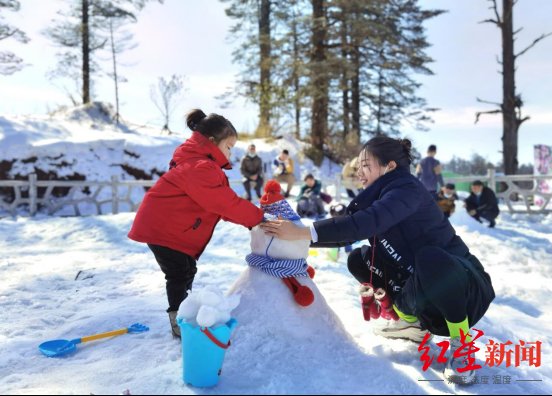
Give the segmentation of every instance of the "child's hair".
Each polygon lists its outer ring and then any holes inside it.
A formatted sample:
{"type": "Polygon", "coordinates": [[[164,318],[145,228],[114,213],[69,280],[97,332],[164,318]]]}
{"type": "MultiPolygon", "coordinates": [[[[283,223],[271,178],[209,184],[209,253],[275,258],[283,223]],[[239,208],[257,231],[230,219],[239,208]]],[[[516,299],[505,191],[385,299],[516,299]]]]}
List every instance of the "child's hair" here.
{"type": "Polygon", "coordinates": [[[403,168],[408,168],[412,161],[411,147],[413,147],[409,139],[395,139],[385,136],[376,136],[368,141],[364,146],[363,150],[375,157],[381,166],[385,166],[389,164],[390,161],[395,161],[398,167],[403,168]]]}
{"type": "Polygon", "coordinates": [[[225,139],[232,136],[237,137],[237,132],[231,122],[222,116],[217,114],[210,114],[208,117],[201,109],[195,109],[187,114],[186,121],[187,126],[193,131],[197,131],[207,138],[213,137],[215,145],[216,144],[225,139]]]}
{"type": "Polygon", "coordinates": [[[304,181],[307,181],[309,179],[315,180],[315,177],[311,174],[310,173],[308,174],[304,177],[304,181]]]}

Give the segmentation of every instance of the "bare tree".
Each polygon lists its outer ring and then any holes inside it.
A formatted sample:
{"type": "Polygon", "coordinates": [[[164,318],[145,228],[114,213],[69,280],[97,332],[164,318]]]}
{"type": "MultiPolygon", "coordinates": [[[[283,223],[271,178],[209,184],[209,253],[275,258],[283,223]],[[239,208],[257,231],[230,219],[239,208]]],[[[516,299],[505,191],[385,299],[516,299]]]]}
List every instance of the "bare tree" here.
{"type": "Polygon", "coordinates": [[[121,25],[113,20],[109,21],[110,36],[109,36],[111,47],[111,54],[113,71],[107,74],[113,79],[115,90],[115,109],[116,107],[115,121],[118,125],[120,117],[119,84],[122,83],[127,82],[127,79],[118,72],[118,61],[117,56],[125,51],[137,47],[136,43],[132,42],[132,34],[125,31],[118,33],[119,29],[121,25]]]}
{"type": "Polygon", "coordinates": [[[182,77],[178,75],[172,75],[171,79],[167,81],[164,77],[159,77],[157,85],[151,85],[150,90],[150,97],[153,102],[162,115],[164,122],[163,130],[169,134],[172,133],[169,126],[171,116],[177,106],[183,90],[184,86],[182,77]]]}
{"type": "MultiPolygon", "coordinates": [[[[20,70],[24,67],[23,60],[10,51],[0,51],[0,74],[5,75],[10,75],[20,70]]],[[[0,15],[0,41],[6,39],[11,38],[22,43],[27,43],[29,40],[27,36],[24,32],[17,28],[4,22],[1,14],[0,15]]],[[[20,2],[17,0],[0,0],[0,13],[1,13],[5,10],[16,12],[20,10],[20,2]]]]}
{"type": "Polygon", "coordinates": [[[505,174],[515,174],[518,169],[518,134],[519,128],[523,122],[527,121],[531,117],[522,115],[521,109],[523,105],[521,94],[516,93],[515,78],[515,73],[516,69],[515,62],[517,58],[525,53],[540,41],[552,33],[543,34],[535,40],[523,50],[517,53],[514,50],[514,43],[515,37],[522,29],[513,30],[513,10],[516,0],[502,0],[502,15],[499,14],[498,8],[496,0],[489,0],[492,4],[489,8],[494,11],[494,17],[480,22],[481,23],[490,23],[494,24],[501,30],[502,36],[502,60],[497,62],[502,65],[503,87],[503,96],[502,103],[497,103],[484,100],[477,98],[478,102],[497,105],[499,108],[494,110],[477,112],[475,122],[476,124],[482,114],[494,114],[501,113],[503,121],[503,134],[502,138],[503,150],[503,161],[505,174]]]}

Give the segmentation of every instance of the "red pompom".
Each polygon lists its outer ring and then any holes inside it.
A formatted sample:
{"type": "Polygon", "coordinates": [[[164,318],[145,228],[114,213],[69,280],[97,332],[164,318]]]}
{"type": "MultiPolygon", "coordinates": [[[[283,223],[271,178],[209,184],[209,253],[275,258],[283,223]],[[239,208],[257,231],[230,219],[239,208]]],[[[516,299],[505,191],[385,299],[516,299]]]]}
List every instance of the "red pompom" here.
{"type": "Polygon", "coordinates": [[[314,300],[314,295],[310,288],[306,287],[308,286],[301,285],[294,296],[295,301],[300,305],[305,307],[311,305],[314,300]]]}
{"type": "Polygon", "coordinates": [[[315,275],[315,270],[312,266],[308,265],[307,270],[307,272],[310,278],[313,279],[315,275]]]}
{"type": "Polygon", "coordinates": [[[281,187],[278,181],[272,179],[268,181],[267,182],[264,187],[264,192],[267,193],[280,193],[281,189],[281,187]]]}
{"type": "Polygon", "coordinates": [[[269,205],[282,200],[285,198],[281,194],[281,187],[279,183],[275,180],[268,180],[264,187],[264,193],[260,200],[261,205],[269,205]]]}
{"type": "Polygon", "coordinates": [[[286,286],[290,289],[296,302],[300,305],[305,307],[310,305],[314,300],[314,295],[310,288],[299,283],[296,278],[292,277],[282,278],[282,280],[286,286]]]}

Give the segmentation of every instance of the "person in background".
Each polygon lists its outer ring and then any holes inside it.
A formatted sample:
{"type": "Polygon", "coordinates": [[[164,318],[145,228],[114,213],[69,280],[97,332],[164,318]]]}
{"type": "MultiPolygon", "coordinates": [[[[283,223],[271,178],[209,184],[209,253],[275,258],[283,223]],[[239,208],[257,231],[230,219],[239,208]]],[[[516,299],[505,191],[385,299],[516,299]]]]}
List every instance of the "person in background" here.
{"type": "Polygon", "coordinates": [[[437,190],[441,188],[444,184],[443,178],[441,172],[442,171],[440,163],[435,157],[437,150],[436,145],[429,145],[427,152],[427,156],[423,158],[416,168],[416,174],[426,188],[435,199],[437,198],[437,190]]]}
{"type": "Polygon", "coordinates": [[[250,143],[247,153],[242,159],[240,169],[242,176],[244,177],[243,182],[247,200],[251,201],[251,183],[253,183],[257,198],[261,198],[261,190],[263,186],[263,164],[261,159],[256,152],[256,146],[250,143]]]}
{"type": "Polygon", "coordinates": [[[318,217],[326,214],[324,207],[324,202],[321,197],[321,193],[322,183],[311,174],[307,174],[304,179],[304,183],[297,198],[298,203],[297,206],[297,212],[300,217],[318,217]]]}
{"type": "Polygon", "coordinates": [[[348,195],[351,199],[355,198],[358,193],[362,190],[362,186],[359,181],[357,174],[358,168],[358,155],[351,160],[346,162],[342,169],[342,182],[345,189],[348,195]]]}
{"type": "Polygon", "coordinates": [[[281,183],[286,183],[287,186],[284,195],[285,198],[288,198],[291,190],[296,180],[294,174],[294,168],[293,159],[289,155],[289,151],[285,149],[273,160],[273,175],[274,179],[281,183]]]}
{"type": "MultiPolygon", "coordinates": [[[[495,296],[490,276],[441,212],[434,199],[420,181],[410,173],[411,155],[411,142],[407,139],[395,139],[384,136],[378,136],[371,139],[361,150],[359,158],[359,177],[365,190],[348,205],[346,215],[313,222],[311,226],[302,228],[287,220],[268,220],[259,225],[267,235],[286,240],[311,240],[314,247],[328,247],[343,246],[356,241],[368,240],[370,244],[354,249],[348,256],[348,269],[358,281],[361,293],[368,288],[389,298],[385,305],[378,304],[382,317],[389,320],[389,326],[377,330],[377,334],[389,338],[404,338],[419,343],[430,338],[432,334],[451,338],[446,357],[445,380],[461,384],[471,384],[477,379],[473,367],[459,374],[458,369],[465,367],[465,358],[476,359],[471,351],[459,356],[453,353],[463,346],[462,333],[474,335],[470,330],[484,315],[495,296]]],[[[469,342],[471,338],[467,336],[464,341],[469,342]]]]}
{"type": "Polygon", "coordinates": [[[482,224],[481,218],[489,221],[488,228],[494,228],[496,224],[496,219],[499,214],[498,202],[495,193],[489,188],[485,186],[480,180],[475,180],[471,186],[471,192],[468,198],[464,201],[466,209],[469,215],[482,224]]]}
{"type": "Polygon", "coordinates": [[[455,201],[458,197],[455,191],[455,185],[451,183],[447,183],[444,187],[442,187],[438,194],[437,199],[437,203],[440,208],[444,213],[445,217],[449,218],[455,210],[455,201]]]}
{"type": "Polygon", "coordinates": [[[216,114],[207,115],[197,108],[189,113],[186,120],[187,126],[193,131],[192,136],[176,149],[170,162],[169,170],[160,177],[152,188],[148,190],[138,209],[128,237],[138,242],[147,243],[165,276],[166,282],[166,290],[169,306],[167,310],[173,335],[180,338],[180,328],[176,322],[177,312],[182,301],[187,297],[197,271],[196,263],[210,240],[216,225],[222,219],[251,228],[259,224],[263,219],[263,211],[248,201],[237,196],[229,185],[228,178],[222,169],[231,169],[230,163],[231,151],[237,140],[237,133],[233,125],[225,118],[216,114]]]}

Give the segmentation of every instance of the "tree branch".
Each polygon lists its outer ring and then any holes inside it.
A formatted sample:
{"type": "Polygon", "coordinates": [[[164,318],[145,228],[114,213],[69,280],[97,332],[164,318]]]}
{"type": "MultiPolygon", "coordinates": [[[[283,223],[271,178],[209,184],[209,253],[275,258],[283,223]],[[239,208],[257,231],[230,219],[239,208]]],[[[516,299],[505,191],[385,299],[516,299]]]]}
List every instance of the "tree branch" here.
{"type": "Polygon", "coordinates": [[[525,116],[525,117],[517,121],[519,126],[520,124],[521,126],[521,124],[531,118],[529,117],[531,116],[525,116]]]}
{"type": "Polygon", "coordinates": [[[480,116],[483,114],[493,114],[502,113],[502,110],[498,109],[489,111],[481,112],[476,112],[476,118],[474,123],[476,124],[479,120],[480,116]]]}
{"type": "Polygon", "coordinates": [[[501,25],[502,23],[498,10],[498,7],[496,1],[497,0],[492,0],[493,4],[493,8],[496,18],[497,22],[498,21],[501,25]]]}
{"type": "Polygon", "coordinates": [[[494,11],[496,19],[488,19],[478,22],[481,23],[493,23],[500,27],[502,26],[502,21],[499,14],[497,5],[496,0],[488,0],[490,1],[494,4],[488,8],[491,9],[494,11]]]}
{"type": "Polygon", "coordinates": [[[492,102],[484,100],[481,99],[476,97],[476,100],[481,103],[484,103],[496,105],[499,107],[502,105],[500,103],[492,102]]]}
{"type": "Polygon", "coordinates": [[[493,19],[485,19],[487,20],[483,20],[477,23],[493,23],[500,27],[501,25],[502,24],[498,21],[493,19]]]}
{"type": "Polygon", "coordinates": [[[516,58],[522,55],[530,49],[540,41],[545,38],[552,35],[552,32],[545,34],[543,34],[532,42],[531,44],[519,53],[515,55],[515,59],[516,58]]]}

